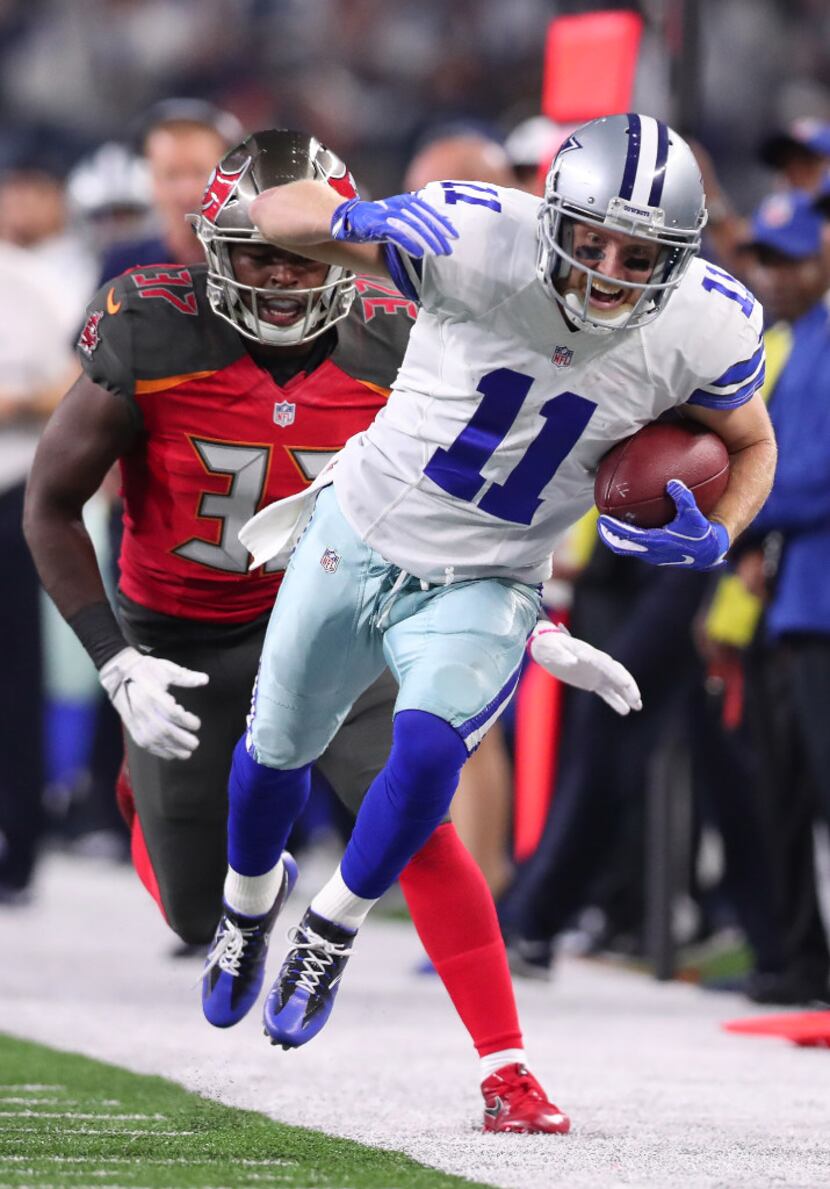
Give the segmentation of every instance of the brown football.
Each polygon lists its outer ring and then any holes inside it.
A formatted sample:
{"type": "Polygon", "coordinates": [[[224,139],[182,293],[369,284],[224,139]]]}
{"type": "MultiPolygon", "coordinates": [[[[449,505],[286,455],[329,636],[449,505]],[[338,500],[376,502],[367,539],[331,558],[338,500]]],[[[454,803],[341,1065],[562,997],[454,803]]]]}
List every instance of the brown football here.
{"type": "Polygon", "coordinates": [[[724,492],[729,476],[729,456],[723,440],[713,432],[686,422],[654,422],[614,446],[599,462],[595,482],[595,502],[600,512],[644,528],[659,527],[668,523],[677,514],[674,502],[666,493],[666,483],[673,478],[682,480],[693,493],[702,512],[708,516],[724,492]]]}

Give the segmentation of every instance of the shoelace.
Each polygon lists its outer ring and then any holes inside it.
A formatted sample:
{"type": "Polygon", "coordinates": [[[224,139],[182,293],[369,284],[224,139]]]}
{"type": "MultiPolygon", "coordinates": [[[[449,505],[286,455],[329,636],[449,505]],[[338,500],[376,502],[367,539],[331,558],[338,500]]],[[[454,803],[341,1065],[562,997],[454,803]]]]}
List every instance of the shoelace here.
{"type": "Polygon", "coordinates": [[[257,931],[256,927],[244,929],[236,925],[226,918],[224,922],[225,930],[208,956],[202,977],[217,965],[224,972],[233,977],[238,977],[240,972],[240,966],[246,942],[252,938],[257,931]]]}
{"type": "Polygon", "coordinates": [[[302,930],[297,926],[288,931],[288,939],[295,951],[307,951],[303,957],[291,957],[290,962],[298,962],[295,990],[302,988],[312,995],[316,992],[320,981],[337,958],[348,958],[353,951],[350,946],[329,941],[310,929],[302,930]]]}
{"type": "Polygon", "coordinates": [[[535,1079],[530,1075],[520,1076],[518,1080],[509,1082],[503,1079],[502,1085],[493,1090],[492,1094],[510,1103],[511,1107],[519,1107],[527,1098],[536,1101],[546,1101],[545,1096],[535,1079]]]}

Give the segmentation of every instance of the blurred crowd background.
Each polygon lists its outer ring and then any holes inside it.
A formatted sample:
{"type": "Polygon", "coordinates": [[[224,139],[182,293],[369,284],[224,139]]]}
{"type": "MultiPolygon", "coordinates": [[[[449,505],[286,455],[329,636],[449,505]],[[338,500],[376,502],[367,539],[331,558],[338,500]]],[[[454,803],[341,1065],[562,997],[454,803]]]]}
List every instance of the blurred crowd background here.
{"type": "MultiPolygon", "coordinates": [[[[539,118],[545,32],[555,16],[613,8],[636,9],[645,20],[632,106],[672,122],[696,144],[712,212],[704,253],[757,291],[769,313],[768,389],[785,455],[778,501],[736,552],[733,570],[721,578],[650,571],[598,550],[591,522],[581,525],[561,553],[547,595],[551,614],[628,665],[644,689],[645,711],[621,721],[591,695],[562,693],[529,671],[512,712],[467,768],[457,818],[497,897],[517,973],[547,978],[558,945],[652,961],[664,975],[679,970],[714,987],[738,987],[758,1001],[791,1004],[828,999],[828,910],[820,826],[830,816],[830,749],[820,736],[830,694],[830,417],[830,336],[825,299],[830,267],[822,205],[830,187],[830,7],[822,0],[644,0],[639,4],[504,0],[302,0],[0,0],[0,528],[3,562],[0,668],[0,913],[36,894],[36,856],[44,842],[125,860],[128,844],[111,794],[121,755],[119,727],[86,656],[38,589],[19,529],[23,487],[41,424],[78,371],[73,351],[86,302],[101,281],[138,262],[198,262],[201,250],[185,224],[218,157],[246,131],[279,126],[309,130],[345,158],[365,195],[381,196],[438,176],[480,178],[535,189],[564,129],[539,118]],[[791,508],[816,497],[808,524],[791,508]]],[[[87,512],[103,566],[115,582],[118,527],[116,486],[93,500],[87,512]]],[[[336,826],[323,809],[303,827],[309,840],[336,826]]]]}

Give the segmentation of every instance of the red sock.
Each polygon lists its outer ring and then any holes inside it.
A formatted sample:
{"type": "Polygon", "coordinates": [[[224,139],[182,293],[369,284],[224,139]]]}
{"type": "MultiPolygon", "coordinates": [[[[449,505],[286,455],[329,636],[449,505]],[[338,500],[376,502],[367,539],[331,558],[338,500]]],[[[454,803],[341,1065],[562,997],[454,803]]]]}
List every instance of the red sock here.
{"type": "Polygon", "coordinates": [[[420,938],[480,1056],[523,1045],[511,979],[493,900],[481,871],[460,840],[452,823],[441,824],[420,851],[412,858],[400,877],[401,887],[420,938]]]}

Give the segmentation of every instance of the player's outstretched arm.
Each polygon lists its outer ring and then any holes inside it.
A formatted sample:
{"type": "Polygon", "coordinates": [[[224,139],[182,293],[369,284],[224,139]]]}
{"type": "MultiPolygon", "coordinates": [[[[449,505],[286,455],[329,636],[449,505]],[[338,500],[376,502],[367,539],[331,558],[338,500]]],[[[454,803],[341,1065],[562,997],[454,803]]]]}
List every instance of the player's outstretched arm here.
{"type": "Polygon", "coordinates": [[[113,463],[134,444],[138,431],[126,401],[96,384],[84,374],[72,387],[47,424],[40,441],[28,483],[24,513],[24,532],[44,587],[94,660],[102,683],[126,727],[137,743],[163,758],[186,758],[198,744],[199,719],[178,705],[167,691],[169,685],[195,686],[207,682],[206,675],[185,670],[168,661],[145,656],[129,646],[108,603],[96,557],[82,518],[84,504],[98,490],[113,463]]]}
{"type": "Polygon", "coordinates": [[[451,221],[416,193],[402,194],[375,202],[362,201],[358,198],[343,200],[328,184],[304,180],[267,190],[251,204],[251,217],[266,239],[291,251],[355,271],[390,276],[382,245],[391,244],[418,259],[426,254],[449,255],[457,233],[451,221]]]}

